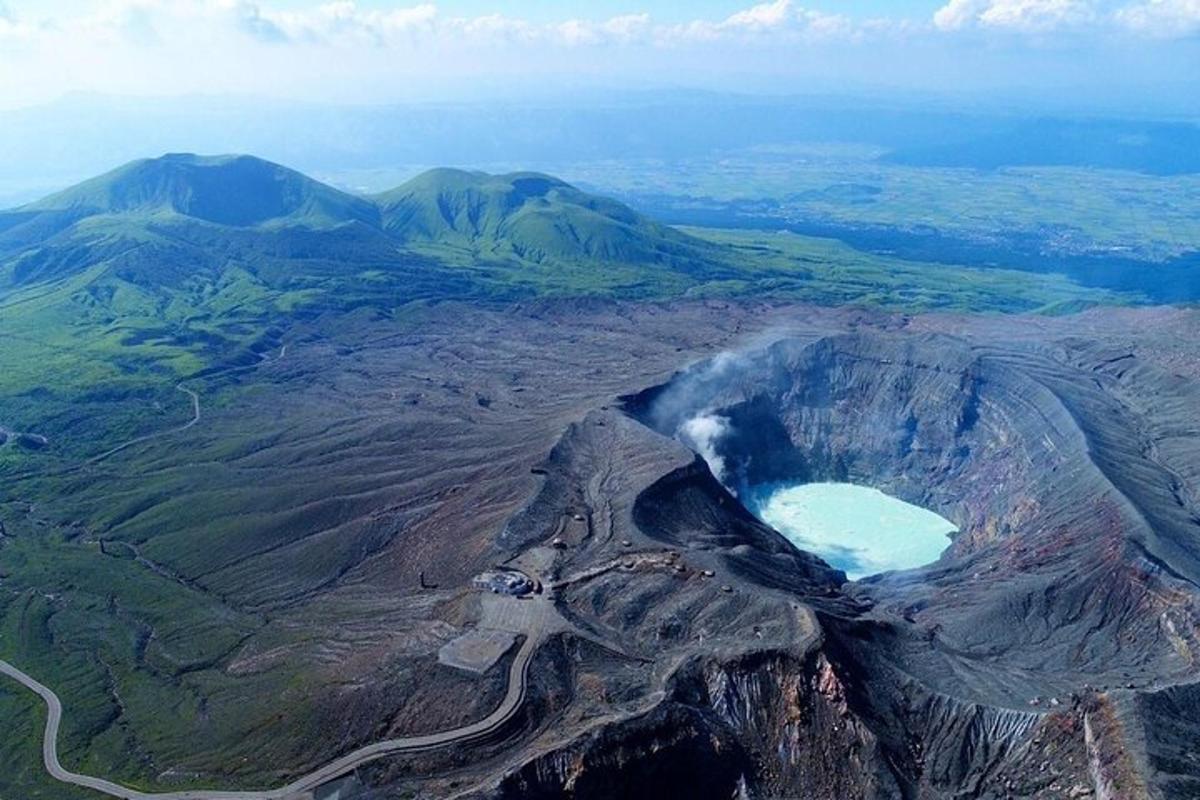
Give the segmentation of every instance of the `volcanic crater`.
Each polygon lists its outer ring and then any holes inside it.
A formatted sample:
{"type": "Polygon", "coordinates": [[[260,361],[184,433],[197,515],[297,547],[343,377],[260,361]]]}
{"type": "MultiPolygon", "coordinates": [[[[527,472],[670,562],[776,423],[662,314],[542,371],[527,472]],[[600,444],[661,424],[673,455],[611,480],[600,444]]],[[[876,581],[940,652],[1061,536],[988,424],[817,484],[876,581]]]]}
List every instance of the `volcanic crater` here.
{"type": "MultiPolygon", "coordinates": [[[[655,653],[657,665],[670,664],[655,703],[516,770],[498,787],[499,797],[604,796],[611,786],[589,788],[592,775],[635,775],[621,796],[651,798],[665,791],[696,797],[1200,797],[1196,766],[1157,740],[1154,730],[1193,718],[1200,695],[1196,680],[1200,523],[1189,464],[1197,439],[1176,414],[1195,398],[1193,384],[1085,340],[982,342],[937,331],[872,331],[789,337],[696,363],[663,383],[623,398],[623,416],[600,412],[569,430],[547,460],[549,477],[538,498],[512,520],[500,543],[519,548],[542,503],[560,506],[574,482],[585,505],[603,496],[610,522],[682,555],[698,579],[642,572],[569,585],[559,601],[578,628],[655,653]],[[934,564],[854,581],[792,545],[753,516],[736,498],[755,485],[821,481],[863,483],[939,513],[959,526],[952,544],[934,564]],[[599,451],[622,466],[622,478],[589,469],[599,451]],[[1155,446],[1152,431],[1175,430],[1166,448],[1155,446]],[[707,434],[698,442],[694,420],[707,420],[707,434]]],[[[567,562],[585,560],[600,536],[563,555],[567,562]]]]}

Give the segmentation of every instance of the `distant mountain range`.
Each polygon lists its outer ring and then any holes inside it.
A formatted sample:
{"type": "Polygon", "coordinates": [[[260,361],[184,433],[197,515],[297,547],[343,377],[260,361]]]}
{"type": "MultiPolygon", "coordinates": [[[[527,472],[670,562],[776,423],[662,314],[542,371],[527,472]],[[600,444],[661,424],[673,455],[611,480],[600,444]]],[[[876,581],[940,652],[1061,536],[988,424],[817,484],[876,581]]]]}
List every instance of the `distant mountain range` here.
{"type": "Polygon", "coordinates": [[[395,189],[371,199],[348,194],[282,166],[250,156],[206,156],[173,153],[160,158],[140,160],[23,207],[0,213],[0,256],[16,256],[26,247],[91,238],[99,229],[129,241],[141,241],[147,232],[170,230],[175,235],[195,224],[257,230],[321,230],[354,225],[366,239],[379,234],[400,243],[435,244],[478,257],[525,261],[596,259],[613,262],[691,268],[720,256],[714,246],[658,224],[615,201],[588,194],[550,176],[532,172],[496,176],[450,169],[433,169],[395,189]]]}
{"type": "Polygon", "coordinates": [[[684,284],[729,273],[730,250],[661,225],[615,201],[588,194],[552,177],[536,173],[497,175],[446,169],[430,170],[392,191],[371,198],[348,194],[282,166],[254,157],[171,154],[131,163],[36,202],[0,214],[0,291],[49,282],[59,292],[65,280],[84,281],[95,308],[108,305],[113,297],[154,296],[153,305],[202,305],[221,295],[224,306],[244,311],[281,301],[312,312],[364,302],[487,297],[512,298],[557,291],[645,294],[648,286],[684,284]]]}

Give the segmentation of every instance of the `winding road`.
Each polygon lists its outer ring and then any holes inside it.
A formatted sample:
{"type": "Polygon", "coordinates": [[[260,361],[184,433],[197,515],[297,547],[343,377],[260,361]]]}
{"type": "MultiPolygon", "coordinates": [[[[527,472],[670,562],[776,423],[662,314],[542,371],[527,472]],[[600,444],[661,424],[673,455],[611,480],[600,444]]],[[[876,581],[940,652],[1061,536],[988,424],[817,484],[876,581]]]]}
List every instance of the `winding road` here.
{"type": "MultiPolygon", "coordinates": [[[[95,463],[103,460],[136,444],[164,436],[184,431],[199,423],[201,419],[201,407],[199,395],[194,391],[185,387],[181,383],[176,385],[176,389],[189,395],[192,404],[193,416],[190,420],[179,426],[143,435],[127,441],[101,453],[87,459],[85,463],[95,463]]],[[[282,359],[286,353],[287,345],[283,343],[277,356],[273,359],[265,353],[257,353],[259,361],[252,364],[224,370],[221,374],[226,376],[236,373],[256,368],[265,362],[282,359]]]]}
{"type": "Polygon", "coordinates": [[[40,696],[48,709],[42,749],[45,768],[55,780],[94,790],[121,800],[301,800],[309,797],[316,788],[348,773],[367,763],[386,756],[424,751],[452,745],[468,743],[483,738],[496,731],[516,714],[524,700],[527,689],[529,666],[540,642],[540,636],[531,632],[524,640],[510,667],[506,694],[497,707],[486,717],[465,726],[427,735],[384,740],[355,750],[279,788],[266,790],[227,791],[215,790],[190,790],[158,793],[135,790],[100,778],[79,774],[66,769],[60,763],[57,750],[57,739],[63,712],[61,701],[52,690],[7,662],[0,659],[0,672],[23,685],[40,696]]]}
{"type": "Polygon", "coordinates": [[[196,392],[178,384],[176,389],[189,395],[191,399],[193,411],[193,417],[183,424],[169,429],[155,432],[134,438],[88,459],[86,463],[96,463],[139,443],[186,430],[197,424],[201,419],[201,409],[199,396],[196,392]]]}

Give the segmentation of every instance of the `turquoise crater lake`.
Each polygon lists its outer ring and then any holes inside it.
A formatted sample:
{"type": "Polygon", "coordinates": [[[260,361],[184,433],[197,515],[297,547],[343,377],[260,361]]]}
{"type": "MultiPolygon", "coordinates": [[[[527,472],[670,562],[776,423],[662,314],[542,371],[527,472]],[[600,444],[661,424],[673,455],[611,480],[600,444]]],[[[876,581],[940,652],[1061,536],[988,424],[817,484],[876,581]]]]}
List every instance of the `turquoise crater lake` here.
{"type": "Polygon", "coordinates": [[[791,486],[759,487],[748,504],[752,512],[781,533],[799,548],[819,556],[853,580],[891,570],[914,568],[935,561],[950,543],[949,534],[956,532],[956,526],[936,513],[902,501],[873,488],[848,483],[809,483],[791,486]]]}

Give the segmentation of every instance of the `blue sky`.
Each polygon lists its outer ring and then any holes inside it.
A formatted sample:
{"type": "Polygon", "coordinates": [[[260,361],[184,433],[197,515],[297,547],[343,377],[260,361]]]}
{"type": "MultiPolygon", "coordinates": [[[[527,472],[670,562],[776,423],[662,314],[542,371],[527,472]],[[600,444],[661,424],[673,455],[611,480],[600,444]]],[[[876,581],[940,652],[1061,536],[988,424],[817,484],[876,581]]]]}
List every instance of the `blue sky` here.
{"type": "Polygon", "coordinates": [[[70,92],[142,95],[229,93],[344,102],[382,102],[486,97],[501,92],[677,87],[771,93],[872,92],[1153,99],[1193,114],[1200,91],[1200,0],[786,0],[596,1],[533,0],[0,0],[0,108],[43,103],[70,92]]]}

